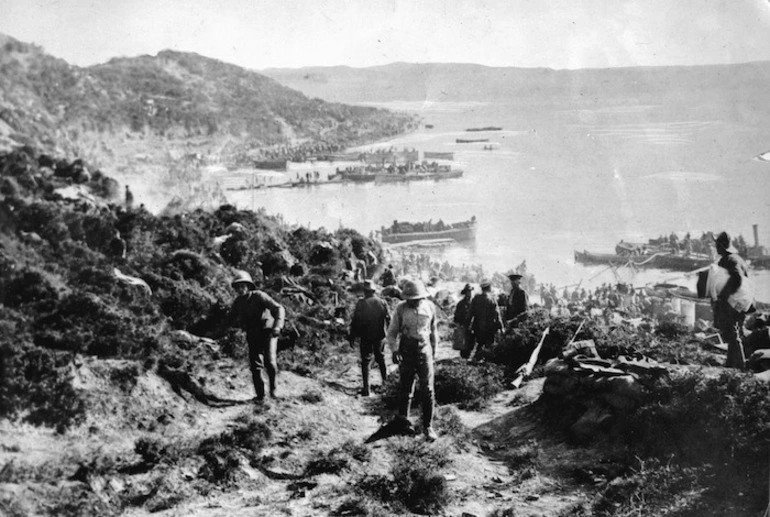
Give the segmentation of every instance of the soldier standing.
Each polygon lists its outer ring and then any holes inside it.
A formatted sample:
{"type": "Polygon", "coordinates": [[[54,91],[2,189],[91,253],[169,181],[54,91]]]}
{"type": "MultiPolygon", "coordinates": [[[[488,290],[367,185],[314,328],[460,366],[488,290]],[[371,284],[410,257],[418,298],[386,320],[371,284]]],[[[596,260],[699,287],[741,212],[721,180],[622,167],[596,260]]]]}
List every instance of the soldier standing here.
{"type": "Polygon", "coordinates": [[[249,364],[256,395],[256,402],[261,403],[265,397],[265,385],[262,372],[267,370],[270,396],[276,399],[277,354],[277,341],[285,320],[285,308],[264,292],[258,290],[250,274],[244,271],[239,271],[231,284],[237,294],[230,311],[228,318],[228,326],[237,326],[246,332],[246,337],[249,349],[249,364]]]}
{"type": "MultiPolygon", "coordinates": [[[[502,322],[497,302],[491,291],[491,284],[488,280],[481,283],[481,293],[474,296],[471,302],[467,327],[472,331],[475,338],[476,345],[478,346],[475,357],[478,357],[479,350],[487,349],[494,343],[494,339],[497,331],[503,328],[502,322]]],[[[467,353],[470,358],[473,347],[467,353]]]]}
{"type": "Polygon", "coordinates": [[[349,335],[349,340],[352,346],[356,338],[360,338],[361,367],[363,388],[361,392],[362,396],[370,396],[369,372],[371,358],[373,354],[378,367],[384,385],[387,375],[387,370],[383,350],[385,330],[391,319],[388,307],[384,300],[376,295],[376,286],[372,280],[366,280],[363,285],[364,297],[357,302],[352,318],[349,335]]]}
{"type": "Polygon", "coordinates": [[[418,280],[406,282],[403,291],[404,300],[397,305],[387,333],[387,340],[392,352],[392,361],[399,366],[400,382],[398,412],[398,419],[403,421],[407,429],[411,427],[408,417],[415,385],[415,376],[418,376],[421,399],[423,431],[427,440],[432,442],[438,438],[432,426],[435,399],[434,384],[434,358],[438,335],[437,317],[433,304],[427,300],[428,293],[423,283],[418,280]]]}

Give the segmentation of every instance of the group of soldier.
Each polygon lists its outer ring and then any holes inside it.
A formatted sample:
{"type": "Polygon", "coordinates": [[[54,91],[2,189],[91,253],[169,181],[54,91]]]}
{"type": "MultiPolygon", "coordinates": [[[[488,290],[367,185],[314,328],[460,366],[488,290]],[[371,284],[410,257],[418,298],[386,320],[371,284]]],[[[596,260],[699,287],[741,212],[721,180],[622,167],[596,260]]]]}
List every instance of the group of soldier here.
{"type": "MultiPolygon", "coordinates": [[[[419,387],[422,411],[422,429],[427,441],[433,441],[438,437],[432,426],[435,401],[434,378],[434,361],[438,339],[438,317],[436,305],[428,299],[428,291],[420,280],[401,281],[400,300],[391,314],[388,304],[377,295],[378,287],[371,279],[362,283],[364,295],[356,304],[350,324],[349,339],[352,346],[358,340],[361,354],[362,396],[371,395],[369,365],[373,356],[384,384],[387,377],[384,344],[389,345],[392,362],[399,367],[399,399],[396,419],[405,430],[414,433],[408,418],[415,387],[419,387]]],[[[285,311],[282,305],[257,288],[250,275],[240,271],[231,284],[237,295],[229,315],[228,326],[237,326],[244,330],[249,347],[249,363],[258,404],[263,402],[267,392],[262,372],[267,372],[269,395],[276,398],[276,362],[277,340],[285,321],[285,311]]],[[[489,280],[480,282],[481,291],[476,295],[471,284],[466,284],[460,293],[463,297],[456,305],[453,320],[454,327],[453,346],[465,360],[492,346],[499,331],[516,326],[528,316],[529,296],[521,286],[522,274],[513,273],[508,275],[512,287],[501,310],[489,280]]],[[[729,346],[726,367],[743,368],[745,360],[741,342],[741,330],[745,316],[752,308],[737,307],[734,296],[744,282],[748,282],[748,271],[745,263],[731,244],[729,236],[723,232],[714,241],[721,257],[719,265],[728,271],[730,279],[714,302],[715,326],[729,346]]],[[[391,267],[380,277],[387,288],[397,281],[391,267]]]]}

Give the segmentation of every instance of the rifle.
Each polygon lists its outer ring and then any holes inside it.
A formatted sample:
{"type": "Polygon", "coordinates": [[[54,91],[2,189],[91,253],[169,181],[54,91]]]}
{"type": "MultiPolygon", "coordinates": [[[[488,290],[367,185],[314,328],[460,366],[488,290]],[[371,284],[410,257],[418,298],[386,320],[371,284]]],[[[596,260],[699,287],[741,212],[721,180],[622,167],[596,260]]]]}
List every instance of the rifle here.
{"type": "Polygon", "coordinates": [[[514,388],[519,388],[525,378],[531,374],[537,361],[537,359],[545,339],[551,329],[548,326],[543,333],[537,346],[531,355],[528,361],[517,370],[518,375],[512,384],[514,388]]]}

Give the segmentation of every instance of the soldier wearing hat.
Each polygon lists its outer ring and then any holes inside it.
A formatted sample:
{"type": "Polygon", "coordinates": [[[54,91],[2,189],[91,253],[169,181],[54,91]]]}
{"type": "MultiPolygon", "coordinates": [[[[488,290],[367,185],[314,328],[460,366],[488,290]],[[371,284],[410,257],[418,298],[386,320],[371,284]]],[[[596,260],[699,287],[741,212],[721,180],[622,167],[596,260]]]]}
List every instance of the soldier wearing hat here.
{"type": "Polygon", "coordinates": [[[370,387],[369,378],[371,358],[373,354],[378,367],[384,385],[387,374],[386,364],[383,351],[384,345],[385,330],[391,319],[389,308],[383,299],[376,295],[376,284],[371,280],[366,280],[363,284],[364,297],[358,301],[354,310],[350,326],[349,339],[352,346],[356,338],[360,338],[360,344],[362,379],[363,386],[361,394],[365,396],[370,396],[370,387]]]}
{"type": "MultiPolygon", "coordinates": [[[[497,302],[491,291],[491,283],[485,279],[480,285],[481,289],[481,293],[474,296],[471,302],[470,307],[467,326],[472,332],[478,348],[476,353],[478,357],[478,351],[489,347],[493,344],[496,333],[503,328],[503,326],[497,302]]],[[[469,358],[473,349],[473,344],[465,357],[469,358]]]]}
{"type": "Polygon", "coordinates": [[[404,300],[397,305],[387,333],[387,340],[392,352],[392,361],[399,366],[400,382],[398,412],[398,418],[407,428],[411,428],[408,417],[415,385],[415,375],[419,380],[421,399],[423,431],[427,440],[434,441],[438,437],[432,426],[435,399],[434,388],[434,359],[438,336],[437,315],[432,302],[426,300],[428,293],[423,283],[418,280],[405,282],[402,294],[404,300]]]}
{"type": "Polygon", "coordinates": [[[246,337],[249,349],[249,365],[256,394],[256,402],[262,402],[265,397],[265,385],[262,373],[266,369],[269,383],[270,396],[276,398],[277,353],[277,341],[285,320],[285,308],[263,291],[258,290],[250,274],[244,271],[238,271],[231,284],[237,294],[230,311],[228,318],[228,327],[237,326],[246,332],[246,337]]]}
{"type": "Polygon", "coordinates": [[[455,326],[453,338],[453,348],[460,351],[460,357],[467,359],[473,347],[472,334],[467,327],[467,323],[469,319],[471,302],[473,294],[473,288],[470,284],[466,284],[460,293],[463,297],[457,304],[455,310],[453,320],[455,326]]]}
{"type": "Polygon", "coordinates": [[[716,252],[720,255],[718,266],[726,269],[729,274],[729,278],[713,305],[714,323],[722,338],[728,344],[728,352],[725,366],[742,369],[745,367],[745,356],[742,343],[743,331],[743,324],[747,313],[752,311],[753,305],[746,310],[738,310],[744,307],[736,308],[731,297],[745,284],[751,281],[748,276],[748,266],[732,244],[729,234],[723,230],[715,239],[716,252]]]}
{"type": "Polygon", "coordinates": [[[521,281],[523,275],[516,273],[510,273],[508,277],[512,285],[507,301],[504,319],[509,326],[516,326],[519,322],[526,318],[527,311],[529,307],[529,300],[527,292],[521,288],[521,281]]]}

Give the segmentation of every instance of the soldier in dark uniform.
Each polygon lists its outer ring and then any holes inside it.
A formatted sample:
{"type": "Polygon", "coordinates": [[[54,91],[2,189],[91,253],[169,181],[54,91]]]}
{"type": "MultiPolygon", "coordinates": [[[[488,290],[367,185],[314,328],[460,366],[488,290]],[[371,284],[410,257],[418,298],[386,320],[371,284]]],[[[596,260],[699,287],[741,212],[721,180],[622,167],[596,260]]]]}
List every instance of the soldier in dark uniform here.
{"type": "MultiPolygon", "coordinates": [[[[503,326],[497,302],[491,291],[491,283],[488,281],[482,281],[481,286],[482,292],[473,297],[470,307],[467,326],[473,333],[477,347],[476,356],[478,356],[479,350],[487,349],[493,344],[496,333],[503,328],[503,326]]],[[[467,353],[467,357],[470,357],[473,347],[467,353]]]]}
{"type": "Polygon", "coordinates": [[[246,337],[249,348],[249,364],[255,389],[257,402],[262,402],[265,397],[265,385],[261,371],[266,370],[269,382],[269,389],[271,397],[276,398],[277,352],[277,341],[284,324],[285,316],[285,308],[263,291],[257,289],[250,274],[240,270],[231,284],[238,295],[234,301],[228,317],[228,326],[237,326],[246,332],[246,337]]]}
{"type": "Polygon", "coordinates": [[[364,297],[357,302],[351,322],[349,334],[349,340],[352,346],[356,338],[360,338],[361,367],[362,371],[362,396],[370,396],[369,372],[371,358],[373,354],[378,367],[384,385],[387,376],[387,372],[383,349],[386,330],[391,318],[389,309],[385,301],[376,294],[376,288],[373,280],[366,280],[363,285],[364,297]]]}
{"type": "Polygon", "coordinates": [[[526,318],[526,314],[529,307],[529,300],[527,292],[522,289],[520,283],[523,275],[513,274],[507,275],[512,285],[511,291],[508,297],[505,314],[505,321],[510,326],[515,326],[526,318]]]}
{"type": "Polygon", "coordinates": [[[469,358],[473,345],[472,335],[467,326],[470,314],[470,307],[473,293],[473,289],[470,284],[466,284],[461,292],[463,298],[457,303],[454,314],[453,321],[456,326],[454,330],[454,348],[460,350],[460,356],[465,359],[469,358]]]}

